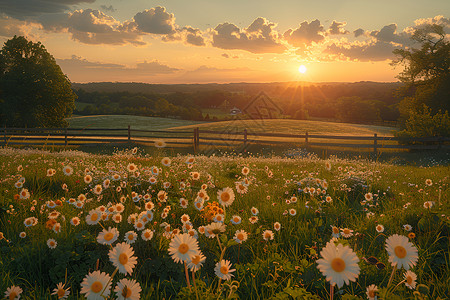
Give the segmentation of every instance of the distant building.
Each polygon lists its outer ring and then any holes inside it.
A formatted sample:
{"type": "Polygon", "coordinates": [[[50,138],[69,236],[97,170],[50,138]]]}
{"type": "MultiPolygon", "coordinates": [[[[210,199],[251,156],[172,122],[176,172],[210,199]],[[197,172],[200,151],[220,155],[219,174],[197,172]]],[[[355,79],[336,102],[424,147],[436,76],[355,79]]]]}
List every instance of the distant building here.
{"type": "Polygon", "coordinates": [[[233,107],[230,111],[230,115],[235,115],[240,114],[242,113],[240,109],[236,107],[233,107]]]}

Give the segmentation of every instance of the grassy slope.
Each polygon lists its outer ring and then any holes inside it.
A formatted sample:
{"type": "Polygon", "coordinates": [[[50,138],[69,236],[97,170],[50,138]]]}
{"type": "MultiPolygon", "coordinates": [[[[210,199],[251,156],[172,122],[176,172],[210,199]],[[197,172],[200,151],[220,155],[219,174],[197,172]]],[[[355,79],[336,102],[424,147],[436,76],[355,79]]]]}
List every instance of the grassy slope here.
{"type": "Polygon", "coordinates": [[[131,125],[132,129],[147,130],[163,130],[177,126],[183,126],[195,124],[201,124],[202,122],[191,121],[187,120],[174,119],[154,117],[135,116],[123,115],[97,115],[93,116],[84,116],[68,118],[67,120],[69,123],[71,128],[121,128],[126,129],[128,125],[131,125]]]}
{"type": "Polygon", "coordinates": [[[196,125],[180,126],[176,129],[191,129],[197,126],[201,129],[223,131],[241,131],[246,128],[250,132],[271,132],[280,133],[303,134],[307,131],[310,134],[337,135],[354,135],[369,136],[375,133],[384,136],[392,136],[392,131],[396,128],[379,126],[340,123],[316,121],[302,120],[271,119],[269,120],[238,120],[207,123],[196,125]]]}

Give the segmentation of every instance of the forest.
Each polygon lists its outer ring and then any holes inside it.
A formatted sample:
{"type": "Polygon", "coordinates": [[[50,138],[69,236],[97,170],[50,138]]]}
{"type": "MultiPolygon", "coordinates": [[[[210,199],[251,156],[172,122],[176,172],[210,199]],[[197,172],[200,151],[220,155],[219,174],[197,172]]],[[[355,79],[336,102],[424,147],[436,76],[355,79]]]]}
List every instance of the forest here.
{"type": "Polygon", "coordinates": [[[303,119],[321,119],[352,123],[370,124],[383,122],[390,123],[395,123],[399,117],[398,105],[400,98],[396,96],[396,92],[402,83],[382,83],[368,82],[346,83],[309,83],[305,82],[259,83],[207,84],[177,84],[173,85],[132,83],[72,83],[72,88],[78,97],[76,101],[77,107],[74,113],[80,115],[111,114],[124,114],[178,118],[193,120],[226,120],[234,117],[229,114],[230,109],[234,107],[243,110],[259,93],[264,92],[281,110],[280,118],[303,119]],[[211,117],[203,111],[214,108],[223,110],[223,115],[211,117]]]}

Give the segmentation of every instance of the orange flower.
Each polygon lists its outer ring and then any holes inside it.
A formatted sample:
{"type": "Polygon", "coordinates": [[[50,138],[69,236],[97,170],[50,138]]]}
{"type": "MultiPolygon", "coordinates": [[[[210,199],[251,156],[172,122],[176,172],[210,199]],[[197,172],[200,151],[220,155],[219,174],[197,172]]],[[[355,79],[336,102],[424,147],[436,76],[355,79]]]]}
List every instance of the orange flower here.
{"type": "Polygon", "coordinates": [[[46,225],[45,225],[47,229],[52,230],[54,225],[58,222],[54,219],[49,219],[46,223],[46,225]]]}
{"type": "Polygon", "coordinates": [[[62,201],[58,199],[58,200],[55,201],[55,204],[58,206],[62,206],[62,201]]]}
{"type": "Polygon", "coordinates": [[[20,197],[19,194],[15,194],[14,196],[14,200],[19,200],[20,197]]]}
{"type": "Polygon", "coordinates": [[[414,234],[416,233],[410,232],[408,235],[408,236],[410,239],[414,239],[416,235],[414,234]]]}

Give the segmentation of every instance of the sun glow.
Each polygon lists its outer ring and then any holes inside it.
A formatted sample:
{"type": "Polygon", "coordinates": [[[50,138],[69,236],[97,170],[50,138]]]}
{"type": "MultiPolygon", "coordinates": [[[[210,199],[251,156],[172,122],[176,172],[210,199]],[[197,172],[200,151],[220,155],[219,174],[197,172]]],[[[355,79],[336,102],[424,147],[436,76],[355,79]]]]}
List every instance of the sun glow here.
{"type": "Polygon", "coordinates": [[[300,65],[298,69],[299,72],[303,74],[306,73],[307,69],[304,65],[300,65]]]}

